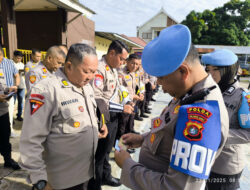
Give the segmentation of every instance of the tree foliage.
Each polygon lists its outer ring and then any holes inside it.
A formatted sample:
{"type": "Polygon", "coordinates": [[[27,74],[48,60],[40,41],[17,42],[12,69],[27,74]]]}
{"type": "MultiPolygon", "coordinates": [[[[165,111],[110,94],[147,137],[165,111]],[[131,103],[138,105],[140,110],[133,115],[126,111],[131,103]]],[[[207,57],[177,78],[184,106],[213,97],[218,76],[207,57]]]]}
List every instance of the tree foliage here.
{"type": "Polygon", "coordinates": [[[210,10],[206,10],[201,13],[193,11],[190,12],[182,23],[188,26],[192,34],[192,42],[195,44],[220,45],[225,45],[250,46],[250,0],[241,1],[239,0],[231,0],[222,7],[217,8],[211,11],[210,10]]]}

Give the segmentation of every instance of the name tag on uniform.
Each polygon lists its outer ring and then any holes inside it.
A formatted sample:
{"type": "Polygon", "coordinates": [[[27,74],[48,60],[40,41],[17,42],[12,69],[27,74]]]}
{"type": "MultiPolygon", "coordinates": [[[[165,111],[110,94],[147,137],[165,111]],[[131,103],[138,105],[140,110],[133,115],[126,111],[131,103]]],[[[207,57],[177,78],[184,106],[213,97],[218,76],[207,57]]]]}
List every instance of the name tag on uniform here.
{"type": "Polygon", "coordinates": [[[208,101],[205,103],[196,103],[188,105],[184,105],[180,107],[176,129],[175,137],[172,148],[170,166],[174,169],[181,172],[197,178],[204,179],[208,179],[210,171],[215,159],[215,156],[221,141],[221,132],[220,113],[218,103],[217,101],[208,101]]]}

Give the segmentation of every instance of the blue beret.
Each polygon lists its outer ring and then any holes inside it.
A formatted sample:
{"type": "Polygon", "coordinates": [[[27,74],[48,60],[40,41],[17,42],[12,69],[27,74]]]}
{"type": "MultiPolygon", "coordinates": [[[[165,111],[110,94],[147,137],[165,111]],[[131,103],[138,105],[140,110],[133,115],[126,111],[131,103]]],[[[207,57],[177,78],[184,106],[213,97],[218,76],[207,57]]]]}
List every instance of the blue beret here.
{"type": "Polygon", "coordinates": [[[150,75],[158,77],[167,75],[173,72],[178,69],[185,59],[189,51],[191,43],[191,34],[187,26],[179,24],[168,27],[161,31],[159,36],[147,44],[143,51],[142,56],[142,65],[144,70],[150,75]]]}
{"type": "Polygon", "coordinates": [[[215,50],[214,52],[208,53],[203,55],[201,59],[201,62],[206,65],[219,66],[229,66],[235,64],[237,62],[238,58],[232,51],[226,49],[222,49],[220,50],[215,50]]]}

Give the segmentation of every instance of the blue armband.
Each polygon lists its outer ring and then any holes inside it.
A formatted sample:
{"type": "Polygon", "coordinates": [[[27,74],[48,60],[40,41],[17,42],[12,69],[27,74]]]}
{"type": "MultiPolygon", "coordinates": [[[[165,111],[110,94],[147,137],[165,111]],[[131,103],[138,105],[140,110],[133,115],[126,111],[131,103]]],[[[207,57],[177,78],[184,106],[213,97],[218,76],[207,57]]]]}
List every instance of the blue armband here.
{"type": "Polygon", "coordinates": [[[210,171],[215,159],[215,156],[221,141],[221,129],[220,112],[219,107],[217,101],[207,101],[204,103],[197,103],[186,105],[181,106],[179,110],[178,120],[176,126],[175,138],[172,147],[170,166],[174,169],[181,172],[197,178],[204,179],[208,179],[210,171]]]}
{"type": "Polygon", "coordinates": [[[250,109],[250,93],[248,92],[243,91],[242,94],[242,100],[240,109],[238,111],[238,117],[239,123],[242,128],[250,128],[250,111],[249,113],[250,109]]]}

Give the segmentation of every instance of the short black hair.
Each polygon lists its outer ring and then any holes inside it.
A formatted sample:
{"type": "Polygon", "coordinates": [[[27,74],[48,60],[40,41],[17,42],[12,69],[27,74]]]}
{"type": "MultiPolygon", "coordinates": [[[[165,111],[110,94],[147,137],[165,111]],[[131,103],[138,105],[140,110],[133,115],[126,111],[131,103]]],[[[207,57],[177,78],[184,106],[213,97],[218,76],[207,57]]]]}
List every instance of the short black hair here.
{"type": "Polygon", "coordinates": [[[136,54],[130,54],[127,60],[129,61],[133,59],[141,59],[140,56],[139,56],[136,54]]]}
{"type": "Polygon", "coordinates": [[[15,55],[13,56],[21,56],[22,58],[23,55],[21,51],[15,50],[13,54],[15,55]]]}
{"type": "Polygon", "coordinates": [[[123,42],[119,40],[113,40],[108,49],[108,53],[112,50],[113,50],[117,53],[115,54],[121,54],[123,49],[125,49],[129,54],[129,49],[127,45],[123,42]]]}
{"type": "Polygon", "coordinates": [[[97,56],[96,51],[95,49],[90,46],[86,44],[81,43],[77,43],[72,45],[71,45],[68,52],[66,59],[66,62],[69,61],[73,64],[76,65],[80,63],[82,63],[83,60],[86,55],[92,55],[97,56]]]}
{"type": "Polygon", "coordinates": [[[191,63],[195,61],[195,60],[199,60],[199,56],[198,52],[193,44],[191,44],[190,47],[188,54],[185,59],[186,60],[191,63]]]}
{"type": "Polygon", "coordinates": [[[36,53],[40,53],[41,51],[39,49],[33,48],[32,50],[32,54],[35,55],[36,53]]]}

